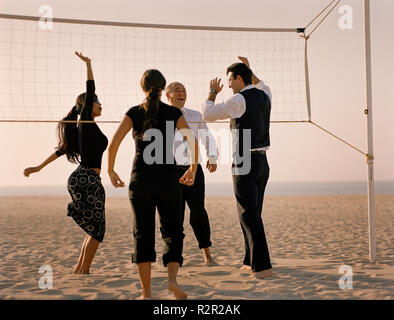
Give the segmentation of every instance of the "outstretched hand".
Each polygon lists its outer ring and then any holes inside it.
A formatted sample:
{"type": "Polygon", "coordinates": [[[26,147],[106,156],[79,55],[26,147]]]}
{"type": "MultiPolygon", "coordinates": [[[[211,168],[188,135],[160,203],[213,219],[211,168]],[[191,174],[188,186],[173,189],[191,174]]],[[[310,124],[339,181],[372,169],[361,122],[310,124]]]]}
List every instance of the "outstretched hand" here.
{"type": "Polygon", "coordinates": [[[33,173],[38,172],[40,171],[39,167],[29,167],[25,169],[23,173],[24,173],[24,176],[29,177],[30,174],[33,173]]]}
{"type": "Polygon", "coordinates": [[[247,57],[238,56],[238,59],[249,68],[250,68],[250,64],[247,57]]]}
{"type": "Polygon", "coordinates": [[[80,52],[78,53],[76,50],[75,53],[80,59],[86,63],[90,63],[91,62],[90,58],[89,58],[85,56],[80,52]]]}
{"type": "Polygon", "coordinates": [[[221,83],[221,79],[215,78],[210,81],[210,90],[215,90],[217,94],[218,93],[222,91],[224,85],[222,84],[221,83]]]}

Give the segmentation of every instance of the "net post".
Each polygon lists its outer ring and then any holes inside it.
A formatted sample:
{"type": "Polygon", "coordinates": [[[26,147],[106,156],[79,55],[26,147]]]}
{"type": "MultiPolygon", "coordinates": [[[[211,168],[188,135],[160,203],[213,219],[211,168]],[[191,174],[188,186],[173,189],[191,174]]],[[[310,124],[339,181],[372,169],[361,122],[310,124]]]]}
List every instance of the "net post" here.
{"type": "Polygon", "coordinates": [[[306,93],[306,97],[308,116],[308,120],[311,121],[311,104],[310,85],[309,73],[308,58],[308,37],[304,35],[305,36],[302,36],[305,40],[304,62],[305,66],[305,77],[306,93]]]}
{"type": "Polygon", "coordinates": [[[364,0],[364,34],[365,40],[364,44],[365,56],[365,69],[366,91],[366,102],[367,108],[365,112],[367,116],[367,143],[368,149],[367,153],[368,179],[368,217],[369,239],[369,258],[372,263],[376,260],[375,229],[374,216],[374,198],[375,194],[374,189],[374,166],[373,143],[372,98],[372,94],[371,49],[370,15],[370,0],[364,0]]]}

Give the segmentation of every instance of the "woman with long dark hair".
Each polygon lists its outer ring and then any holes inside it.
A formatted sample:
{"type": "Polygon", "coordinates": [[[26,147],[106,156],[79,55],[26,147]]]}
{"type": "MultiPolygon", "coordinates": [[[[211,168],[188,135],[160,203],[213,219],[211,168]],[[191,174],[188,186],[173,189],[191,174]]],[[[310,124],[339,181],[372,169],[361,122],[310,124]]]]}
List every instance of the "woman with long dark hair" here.
{"type": "Polygon", "coordinates": [[[155,212],[157,208],[160,219],[160,228],[165,245],[163,261],[168,270],[168,289],[173,292],[177,299],[184,299],[188,296],[177,284],[176,276],[183,261],[182,253],[184,236],[181,215],[181,184],[193,185],[197,168],[198,143],[188,126],[181,111],[160,101],[161,94],[165,87],[166,81],[164,77],[158,70],[150,69],[143,74],[141,81],[141,86],[146,98],[142,104],[129,109],[118,128],[110,144],[108,152],[108,171],[112,184],[116,187],[123,187],[124,183],[114,170],[116,155],[120,144],[128,132],[133,128],[133,133],[136,149],[129,186],[129,195],[133,217],[134,251],[132,257],[132,262],[136,262],[142,288],[141,298],[151,298],[151,263],[156,261],[155,242],[155,212]],[[191,166],[180,179],[178,179],[173,152],[173,146],[175,127],[181,132],[189,144],[191,152],[191,166]]]}
{"type": "Polygon", "coordinates": [[[75,221],[87,234],[83,243],[78,263],[73,274],[89,274],[91,264],[99,245],[103,240],[106,228],[105,219],[105,191],[102,185],[100,176],[102,155],[108,144],[108,140],[94,121],[95,117],[101,116],[102,107],[95,92],[95,86],[91,64],[91,60],[80,53],[74,52],[87,65],[87,75],[86,92],[79,95],[75,105],[68,114],[58,125],[57,132],[59,142],[56,152],[49,156],[43,163],[36,167],[29,167],[24,170],[24,174],[27,178],[31,173],[38,172],[50,163],[65,154],[70,162],[80,165],[69,177],[67,187],[72,199],[67,208],[67,215],[72,217],[75,221]],[[78,116],[82,123],[77,124],[78,116]]]}

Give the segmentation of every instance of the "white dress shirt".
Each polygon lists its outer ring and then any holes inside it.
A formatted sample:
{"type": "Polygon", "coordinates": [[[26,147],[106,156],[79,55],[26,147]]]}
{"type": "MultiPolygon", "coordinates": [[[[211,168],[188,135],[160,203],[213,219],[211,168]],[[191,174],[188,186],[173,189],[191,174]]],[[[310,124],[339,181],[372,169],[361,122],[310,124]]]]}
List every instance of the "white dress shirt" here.
{"type": "MultiPolygon", "coordinates": [[[[185,119],[197,140],[203,144],[206,150],[206,154],[208,158],[212,161],[217,159],[218,155],[218,151],[216,143],[214,138],[203,119],[202,114],[198,111],[190,109],[184,107],[180,109],[183,114],[185,119]]],[[[174,154],[177,165],[190,165],[190,151],[187,142],[183,140],[182,135],[177,129],[175,133],[174,150],[174,154]]],[[[202,159],[200,152],[199,151],[198,159],[198,163],[201,163],[202,159]]]]}
{"type": "MultiPolygon", "coordinates": [[[[208,100],[203,104],[202,109],[202,116],[204,120],[209,121],[221,120],[231,118],[235,119],[241,117],[245,113],[246,109],[246,103],[245,99],[241,93],[237,93],[232,96],[223,102],[215,104],[212,100],[208,100]]],[[[269,97],[270,101],[272,100],[271,91],[269,87],[261,80],[255,85],[248,85],[243,88],[240,92],[242,92],[254,88],[261,90],[269,97]]],[[[268,150],[270,146],[262,148],[252,149],[250,151],[264,150],[268,150]]]]}

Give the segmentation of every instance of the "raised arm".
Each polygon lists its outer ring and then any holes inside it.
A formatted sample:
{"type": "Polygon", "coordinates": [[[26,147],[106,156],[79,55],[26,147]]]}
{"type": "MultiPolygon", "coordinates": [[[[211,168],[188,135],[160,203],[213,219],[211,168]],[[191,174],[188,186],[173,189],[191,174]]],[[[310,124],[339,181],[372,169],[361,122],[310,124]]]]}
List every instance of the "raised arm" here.
{"type": "Polygon", "coordinates": [[[272,99],[272,94],[270,89],[269,86],[265,85],[263,81],[256,76],[250,66],[250,64],[248,60],[248,58],[239,56],[238,58],[240,59],[242,63],[243,63],[249,68],[252,70],[252,84],[256,86],[256,88],[261,90],[264,91],[265,94],[267,94],[271,101],[272,99]]]}
{"type": "Polygon", "coordinates": [[[27,177],[29,177],[30,174],[41,171],[44,167],[58,158],[62,155],[64,154],[59,151],[56,151],[56,152],[52,154],[46,159],[38,166],[34,167],[29,167],[25,169],[24,170],[23,174],[27,177]]]}
{"type": "Polygon", "coordinates": [[[108,173],[112,183],[115,188],[121,187],[125,186],[124,182],[120,179],[118,175],[114,170],[114,168],[117,152],[120,145],[127,133],[132,129],[133,123],[130,117],[129,118],[126,114],[123,119],[113,137],[108,149],[108,173]]]}
{"type": "Polygon", "coordinates": [[[176,126],[178,130],[183,136],[186,140],[188,144],[190,152],[190,167],[185,173],[179,180],[180,183],[190,186],[194,184],[195,177],[197,169],[198,163],[198,157],[199,151],[198,146],[198,142],[193,132],[188,125],[183,115],[177,120],[176,126]]]}
{"type": "Polygon", "coordinates": [[[82,55],[82,53],[75,52],[75,53],[80,59],[86,63],[87,69],[87,80],[94,80],[93,75],[91,64],[91,62],[90,58],[87,57],[82,55]]]}
{"type": "Polygon", "coordinates": [[[250,66],[250,64],[247,57],[244,57],[238,56],[238,59],[250,69],[252,70],[252,84],[255,85],[259,83],[260,81],[260,80],[254,73],[250,66]]]}
{"type": "Polygon", "coordinates": [[[220,103],[215,103],[216,95],[222,91],[223,86],[221,83],[221,79],[215,78],[210,81],[210,92],[207,101],[203,103],[202,108],[202,114],[203,120],[208,121],[222,120],[229,118],[237,118],[244,113],[245,109],[245,100],[242,95],[238,93],[232,96],[226,100],[220,103]]]}
{"type": "Polygon", "coordinates": [[[92,113],[93,105],[95,98],[95,85],[94,81],[92,68],[91,64],[91,60],[87,57],[83,56],[82,53],[75,52],[75,53],[80,59],[86,63],[87,71],[86,93],[85,102],[80,114],[81,114],[80,120],[93,120],[92,117],[92,113]]]}

